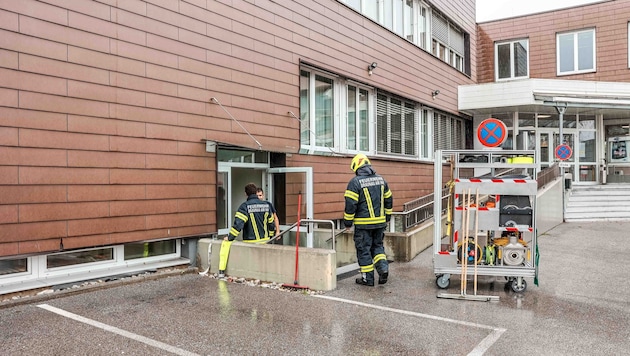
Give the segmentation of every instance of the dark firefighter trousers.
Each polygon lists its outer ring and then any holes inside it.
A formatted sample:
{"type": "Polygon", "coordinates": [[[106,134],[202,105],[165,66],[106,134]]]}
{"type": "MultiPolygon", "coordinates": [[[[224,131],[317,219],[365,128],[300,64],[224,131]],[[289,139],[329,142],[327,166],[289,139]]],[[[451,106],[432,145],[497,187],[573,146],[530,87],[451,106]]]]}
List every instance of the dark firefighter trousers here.
{"type": "Polygon", "coordinates": [[[376,264],[379,273],[383,267],[387,268],[387,262],[384,251],[383,242],[384,232],[385,228],[367,229],[357,229],[355,225],[354,236],[354,240],[357,256],[358,263],[360,267],[360,273],[366,273],[373,272],[376,264]]]}

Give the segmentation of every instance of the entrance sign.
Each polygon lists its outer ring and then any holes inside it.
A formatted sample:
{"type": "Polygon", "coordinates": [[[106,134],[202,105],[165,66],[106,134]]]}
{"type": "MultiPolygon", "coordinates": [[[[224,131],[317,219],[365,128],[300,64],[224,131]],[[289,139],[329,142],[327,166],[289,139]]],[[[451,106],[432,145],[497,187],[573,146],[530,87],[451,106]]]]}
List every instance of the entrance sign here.
{"type": "Polygon", "coordinates": [[[555,157],[562,161],[569,159],[572,155],[572,151],[571,147],[566,144],[561,144],[556,147],[555,152],[555,157]]]}
{"type": "Polygon", "coordinates": [[[489,118],[482,121],[479,125],[477,131],[477,138],[481,144],[487,147],[495,147],[499,146],[506,140],[507,136],[507,130],[506,126],[502,121],[495,118],[489,118]]]}

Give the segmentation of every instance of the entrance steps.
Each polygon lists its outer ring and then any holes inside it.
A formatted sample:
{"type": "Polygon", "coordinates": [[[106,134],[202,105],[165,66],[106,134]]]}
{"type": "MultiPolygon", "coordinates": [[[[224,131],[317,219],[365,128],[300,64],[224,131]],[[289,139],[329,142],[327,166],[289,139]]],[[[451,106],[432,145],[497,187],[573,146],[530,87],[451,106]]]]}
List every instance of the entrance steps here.
{"type": "Polygon", "coordinates": [[[565,212],[565,221],[592,221],[615,220],[630,220],[630,184],[624,184],[590,185],[586,186],[574,185],[567,196],[565,212]]]}

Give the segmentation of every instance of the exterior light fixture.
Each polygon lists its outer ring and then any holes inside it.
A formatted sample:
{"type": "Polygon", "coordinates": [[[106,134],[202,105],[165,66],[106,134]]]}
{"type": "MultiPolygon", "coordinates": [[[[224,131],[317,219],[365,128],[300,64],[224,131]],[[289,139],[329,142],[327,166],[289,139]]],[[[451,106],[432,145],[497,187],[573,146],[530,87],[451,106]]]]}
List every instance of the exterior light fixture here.
{"type": "Polygon", "coordinates": [[[435,99],[437,95],[441,94],[440,93],[440,91],[438,90],[433,90],[431,94],[433,99],[435,99]]]}
{"type": "Polygon", "coordinates": [[[372,62],[368,67],[367,70],[368,68],[368,74],[371,75],[372,75],[373,70],[377,67],[377,63],[376,62],[372,62]]]}

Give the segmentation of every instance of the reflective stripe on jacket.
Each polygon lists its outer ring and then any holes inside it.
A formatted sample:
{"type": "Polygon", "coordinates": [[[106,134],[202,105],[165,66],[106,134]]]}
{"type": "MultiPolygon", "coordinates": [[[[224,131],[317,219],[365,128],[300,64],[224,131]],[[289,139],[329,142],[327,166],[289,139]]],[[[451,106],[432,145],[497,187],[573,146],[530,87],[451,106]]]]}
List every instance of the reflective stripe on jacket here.
{"type": "Polygon", "coordinates": [[[393,204],[393,197],[386,181],[369,166],[363,166],[358,169],[354,178],[350,180],[344,195],[345,199],[344,224],[347,228],[354,224],[356,229],[371,229],[385,227],[391,216],[393,204]]]}
{"type": "Polygon", "coordinates": [[[262,242],[268,240],[270,235],[270,231],[274,229],[274,218],[269,203],[265,201],[259,200],[255,194],[249,196],[245,202],[240,205],[235,215],[234,222],[230,230],[228,238],[231,241],[237,237],[242,230],[243,232],[243,242],[262,242]]]}

